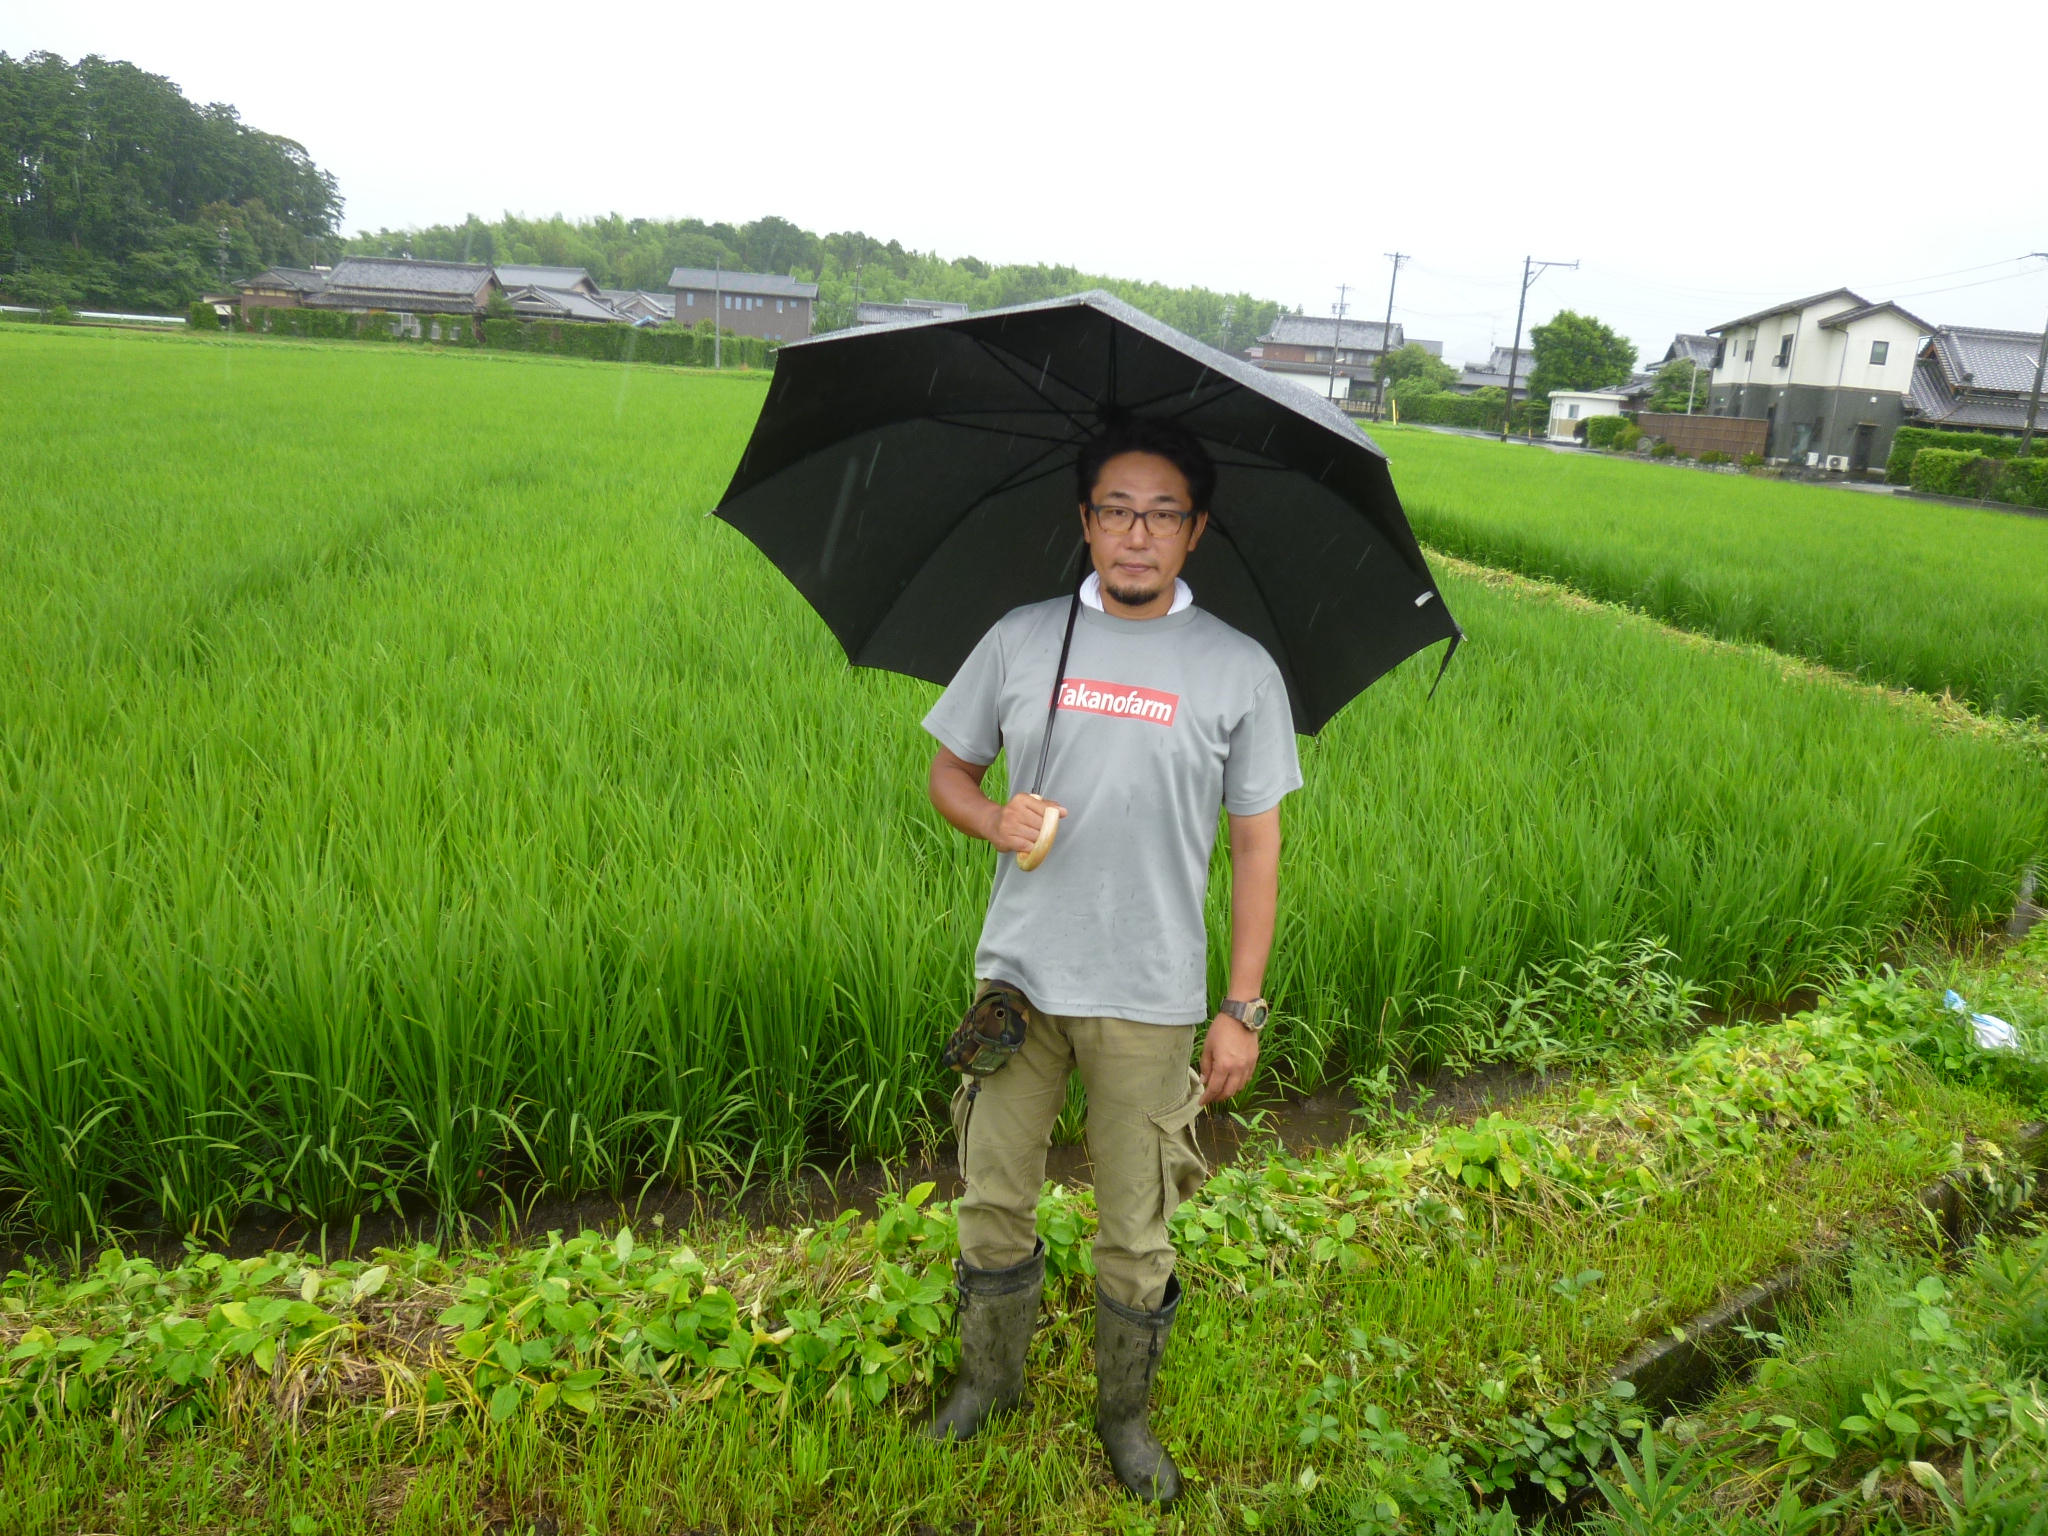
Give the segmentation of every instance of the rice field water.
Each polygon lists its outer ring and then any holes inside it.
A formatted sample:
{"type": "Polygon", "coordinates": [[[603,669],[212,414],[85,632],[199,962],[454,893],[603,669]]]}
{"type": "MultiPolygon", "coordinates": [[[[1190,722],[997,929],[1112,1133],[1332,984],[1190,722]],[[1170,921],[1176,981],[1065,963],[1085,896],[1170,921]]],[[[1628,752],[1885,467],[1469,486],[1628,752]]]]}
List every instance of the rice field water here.
{"type": "MultiPolygon", "coordinates": [[[[893,1152],[925,1132],[941,1102],[936,1045],[965,999],[991,855],[947,830],[924,801],[926,684],[848,668],[820,622],[743,538],[708,516],[761,400],[762,379],[482,355],[21,329],[0,334],[8,561],[0,569],[0,774],[0,1198],[21,1225],[64,1238],[143,1219],[214,1231],[252,1203],[334,1223],[396,1199],[472,1209],[493,1190],[616,1191],[729,1166],[785,1167],[817,1150],[893,1152]]],[[[1430,703],[1431,656],[1379,684],[1304,751],[1309,788],[1290,802],[1273,1051],[1301,1076],[1470,1049],[1498,988],[1580,944],[1661,935],[1714,996],[1780,996],[1914,920],[1969,926],[2010,909],[2017,872],[2048,843],[2042,766],[2004,741],[1944,730],[1861,690],[1785,677],[1769,660],[1677,644],[1645,622],[1528,599],[1453,575],[1444,590],[1473,637],[1430,703]]]]}
{"type": "Polygon", "coordinates": [[[1667,622],[1732,640],[1757,642],[1886,684],[1953,694],[1984,710],[2020,717],[2048,715],[2048,519],[1744,476],[1706,473],[1624,457],[1556,453],[1402,427],[1376,434],[1393,463],[1414,528],[1423,542],[1464,558],[1562,582],[1599,599],[1630,605],[1667,622]]]}

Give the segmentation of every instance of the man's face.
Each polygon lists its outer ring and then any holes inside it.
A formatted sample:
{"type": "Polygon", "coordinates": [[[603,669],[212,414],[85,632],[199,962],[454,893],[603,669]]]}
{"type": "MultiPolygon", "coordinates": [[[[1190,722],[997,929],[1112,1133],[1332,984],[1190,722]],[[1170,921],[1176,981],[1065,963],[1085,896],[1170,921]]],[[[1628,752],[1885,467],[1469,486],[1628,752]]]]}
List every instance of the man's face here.
{"type": "Polygon", "coordinates": [[[1130,451],[1105,462],[1093,489],[1095,516],[1086,505],[1081,509],[1084,535],[1104,591],[1125,606],[1142,607],[1169,591],[1206,526],[1206,512],[1191,516],[1192,500],[1186,478],[1169,460],[1154,454],[1130,451]],[[1109,510],[1112,522],[1123,512],[1131,513],[1129,528],[1114,532],[1103,525],[1102,510],[1109,510]],[[1162,533],[1151,525],[1172,521],[1174,532],[1162,533]],[[1174,519],[1159,515],[1184,514],[1174,519]]]}

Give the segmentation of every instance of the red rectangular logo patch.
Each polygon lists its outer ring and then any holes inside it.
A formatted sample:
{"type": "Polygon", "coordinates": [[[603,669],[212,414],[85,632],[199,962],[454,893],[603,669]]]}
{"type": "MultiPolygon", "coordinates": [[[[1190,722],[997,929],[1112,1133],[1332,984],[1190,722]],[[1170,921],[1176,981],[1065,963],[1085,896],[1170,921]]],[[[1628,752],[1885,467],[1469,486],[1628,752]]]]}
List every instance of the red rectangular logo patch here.
{"type": "Polygon", "coordinates": [[[1174,722],[1178,704],[1178,695],[1150,689],[1082,678],[1069,678],[1061,686],[1060,709],[1142,720],[1170,727],[1174,722]]]}

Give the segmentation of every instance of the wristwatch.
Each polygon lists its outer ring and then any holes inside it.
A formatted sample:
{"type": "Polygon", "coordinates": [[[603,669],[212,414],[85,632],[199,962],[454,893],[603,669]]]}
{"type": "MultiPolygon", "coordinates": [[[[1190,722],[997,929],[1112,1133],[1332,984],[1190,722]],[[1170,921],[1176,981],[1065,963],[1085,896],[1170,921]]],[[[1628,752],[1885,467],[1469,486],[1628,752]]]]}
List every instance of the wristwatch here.
{"type": "Polygon", "coordinates": [[[1219,1011],[1234,1018],[1249,1031],[1256,1034],[1263,1030],[1270,1016],[1270,1005],[1266,999],[1258,998],[1247,1002],[1227,998],[1219,1004],[1219,1011]]]}

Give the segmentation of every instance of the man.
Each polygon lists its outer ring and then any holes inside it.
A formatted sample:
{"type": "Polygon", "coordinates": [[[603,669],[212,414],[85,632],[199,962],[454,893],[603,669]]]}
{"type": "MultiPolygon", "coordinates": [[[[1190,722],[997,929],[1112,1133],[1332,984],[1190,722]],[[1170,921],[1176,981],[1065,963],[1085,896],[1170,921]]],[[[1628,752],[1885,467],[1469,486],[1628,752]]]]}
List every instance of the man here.
{"type": "Polygon", "coordinates": [[[1023,1045],[997,1072],[962,1084],[952,1106],[966,1191],[959,1205],[961,1369],[931,1433],[963,1440],[1018,1400],[1045,1267],[1034,1224],[1049,1137],[1073,1070],[1083,1076],[1098,1215],[1096,1336],[1097,1429],[1117,1477],[1143,1499],[1165,1503],[1179,1492],[1179,1471],[1148,1425],[1150,1395],[1180,1297],[1166,1219],[1207,1177],[1191,1128],[1202,1107],[1235,1096],[1252,1077],[1267,1011],[1261,992],[1275,924],[1282,797],[1302,784],[1285,684],[1264,647],[1197,607],[1179,572],[1206,530],[1217,471],[1198,439],[1171,424],[1133,419],[1087,443],[1077,464],[1081,527],[1094,568],[1079,595],[1013,610],[983,638],[923,724],[941,745],[929,775],[932,802],[953,826],[1009,855],[1033,848],[1046,815],[1063,817],[1043,865],[1029,869],[1001,857],[975,962],[982,988],[1011,987],[1027,1002],[1023,1045]],[[1232,873],[1229,993],[1213,1017],[1207,1003],[1204,901],[1219,808],[1228,808],[1232,873]],[[999,805],[981,787],[998,752],[1006,752],[1014,795],[999,805]],[[1021,791],[1051,728],[1043,801],[1021,791]],[[1190,1069],[1195,1025],[1207,1020],[1199,1075],[1190,1069]],[[1069,644],[1057,712],[1048,724],[1054,677],[1069,644]]]}

